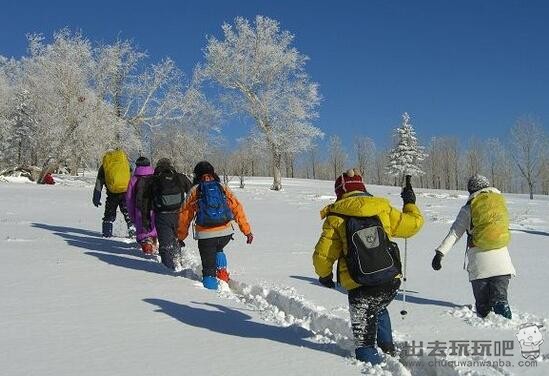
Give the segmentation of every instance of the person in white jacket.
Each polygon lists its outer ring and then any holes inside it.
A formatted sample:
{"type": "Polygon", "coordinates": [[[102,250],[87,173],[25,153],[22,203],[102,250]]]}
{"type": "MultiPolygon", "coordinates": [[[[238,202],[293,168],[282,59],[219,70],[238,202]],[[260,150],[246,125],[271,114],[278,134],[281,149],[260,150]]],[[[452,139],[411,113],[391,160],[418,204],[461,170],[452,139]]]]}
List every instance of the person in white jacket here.
{"type": "MultiPolygon", "coordinates": [[[[507,292],[510,278],[516,274],[507,246],[491,249],[487,247],[482,248],[477,245],[479,243],[484,244],[481,239],[474,239],[473,223],[483,222],[476,218],[472,218],[474,212],[477,217],[486,216],[485,222],[490,223],[493,219],[493,213],[486,213],[490,211],[500,211],[500,218],[504,219],[503,223],[508,223],[508,217],[505,203],[500,191],[490,185],[490,181],[485,177],[477,174],[469,179],[468,184],[469,198],[466,203],[461,209],[448,234],[436,249],[432,264],[433,270],[440,270],[442,259],[466,232],[468,237],[466,254],[468,258],[467,269],[474,294],[477,316],[484,318],[492,311],[511,320],[512,314],[508,302],[507,292]],[[472,210],[472,203],[475,198],[485,193],[499,194],[499,205],[492,205],[485,210],[472,210]]],[[[502,236],[506,237],[504,243],[508,243],[509,235],[507,225],[502,236]]]]}

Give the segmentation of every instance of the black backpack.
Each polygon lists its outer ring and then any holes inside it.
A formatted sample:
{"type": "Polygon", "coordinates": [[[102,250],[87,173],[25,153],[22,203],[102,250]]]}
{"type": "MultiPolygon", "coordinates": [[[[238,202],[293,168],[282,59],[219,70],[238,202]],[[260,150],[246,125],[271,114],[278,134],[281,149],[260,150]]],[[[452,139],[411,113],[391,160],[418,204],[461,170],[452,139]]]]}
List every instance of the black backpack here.
{"type": "Polygon", "coordinates": [[[400,252],[397,244],[389,240],[389,239],[378,216],[370,217],[356,217],[346,216],[334,213],[329,214],[342,217],[345,221],[347,242],[348,248],[344,256],[350,276],[356,283],[366,286],[377,286],[392,281],[397,275],[401,274],[402,268],[400,258],[400,252]]]}
{"type": "Polygon", "coordinates": [[[181,182],[177,173],[169,171],[171,172],[161,172],[154,178],[153,199],[153,203],[154,209],[160,212],[167,212],[176,211],[180,209],[185,198],[185,190],[181,182]]]}

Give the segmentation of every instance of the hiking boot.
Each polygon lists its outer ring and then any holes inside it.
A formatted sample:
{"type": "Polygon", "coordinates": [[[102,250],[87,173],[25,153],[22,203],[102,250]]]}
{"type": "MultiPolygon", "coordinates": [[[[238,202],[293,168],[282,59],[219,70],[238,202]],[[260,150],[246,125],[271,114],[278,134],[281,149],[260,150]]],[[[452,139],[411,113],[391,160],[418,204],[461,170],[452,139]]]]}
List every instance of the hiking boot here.
{"type": "Polygon", "coordinates": [[[396,355],[396,351],[395,347],[393,343],[378,343],[378,346],[383,352],[384,353],[393,357],[397,356],[396,355]]]}
{"type": "Polygon", "coordinates": [[[229,274],[229,273],[226,268],[220,268],[216,270],[216,277],[220,280],[224,281],[224,282],[228,283],[230,279],[229,274]]]}
{"type": "Polygon", "coordinates": [[[502,316],[508,319],[512,319],[512,313],[510,308],[507,302],[496,302],[493,307],[494,313],[502,316]]]}
{"type": "Polygon", "coordinates": [[[108,238],[112,237],[113,233],[113,223],[109,221],[103,221],[102,226],[102,235],[104,238],[108,238]]]}
{"type": "Polygon", "coordinates": [[[382,358],[379,354],[376,348],[372,347],[359,347],[355,349],[355,351],[356,359],[360,361],[367,362],[371,363],[372,366],[379,364],[382,362],[382,358]]]}
{"type": "Polygon", "coordinates": [[[155,248],[153,243],[152,240],[148,239],[144,241],[141,244],[142,251],[147,255],[153,255],[155,252],[155,248]]]}
{"type": "Polygon", "coordinates": [[[205,288],[213,290],[217,290],[218,288],[218,283],[219,285],[217,278],[212,276],[204,276],[203,279],[202,283],[205,288]]]}

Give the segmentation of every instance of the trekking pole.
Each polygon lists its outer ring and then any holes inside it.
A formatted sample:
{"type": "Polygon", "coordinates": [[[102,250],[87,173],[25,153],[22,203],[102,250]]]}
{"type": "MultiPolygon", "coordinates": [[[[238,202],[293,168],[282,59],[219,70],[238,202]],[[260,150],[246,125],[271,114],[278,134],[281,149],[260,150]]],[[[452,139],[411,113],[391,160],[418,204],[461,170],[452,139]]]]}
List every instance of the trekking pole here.
{"type": "MultiPolygon", "coordinates": [[[[403,304],[402,309],[400,312],[403,320],[408,313],[406,309],[406,297],[407,289],[406,291],[407,281],[407,238],[405,238],[404,256],[403,263],[403,290],[402,288],[403,304]]],[[[411,189],[411,175],[406,175],[406,187],[410,187],[411,189]]]]}
{"type": "Polygon", "coordinates": [[[403,300],[403,304],[402,308],[403,308],[400,312],[402,319],[404,319],[408,312],[407,313],[406,306],[406,297],[407,289],[406,291],[407,279],[407,239],[405,239],[405,243],[403,265],[403,287],[402,292],[403,300]]]}

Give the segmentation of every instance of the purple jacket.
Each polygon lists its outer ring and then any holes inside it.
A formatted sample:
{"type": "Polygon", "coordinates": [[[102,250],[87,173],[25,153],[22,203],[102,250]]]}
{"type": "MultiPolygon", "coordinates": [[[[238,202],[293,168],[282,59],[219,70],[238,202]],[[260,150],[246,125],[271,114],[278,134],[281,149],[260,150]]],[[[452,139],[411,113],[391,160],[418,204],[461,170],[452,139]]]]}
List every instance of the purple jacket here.
{"type": "Polygon", "coordinates": [[[149,237],[157,237],[157,233],[154,224],[154,215],[151,211],[151,230],[147,232],[143,229],[141,211],[135,206],[136,196],[136,186],[139,179],[144,176],[149,176],[154,174],[154,168],[150,166],[138,166],[134,171],[134,173],[130,180],[127,191],[125,195],[128,212],[129,215],[136,227],[136,240],[139,242],[149,237]]]}

